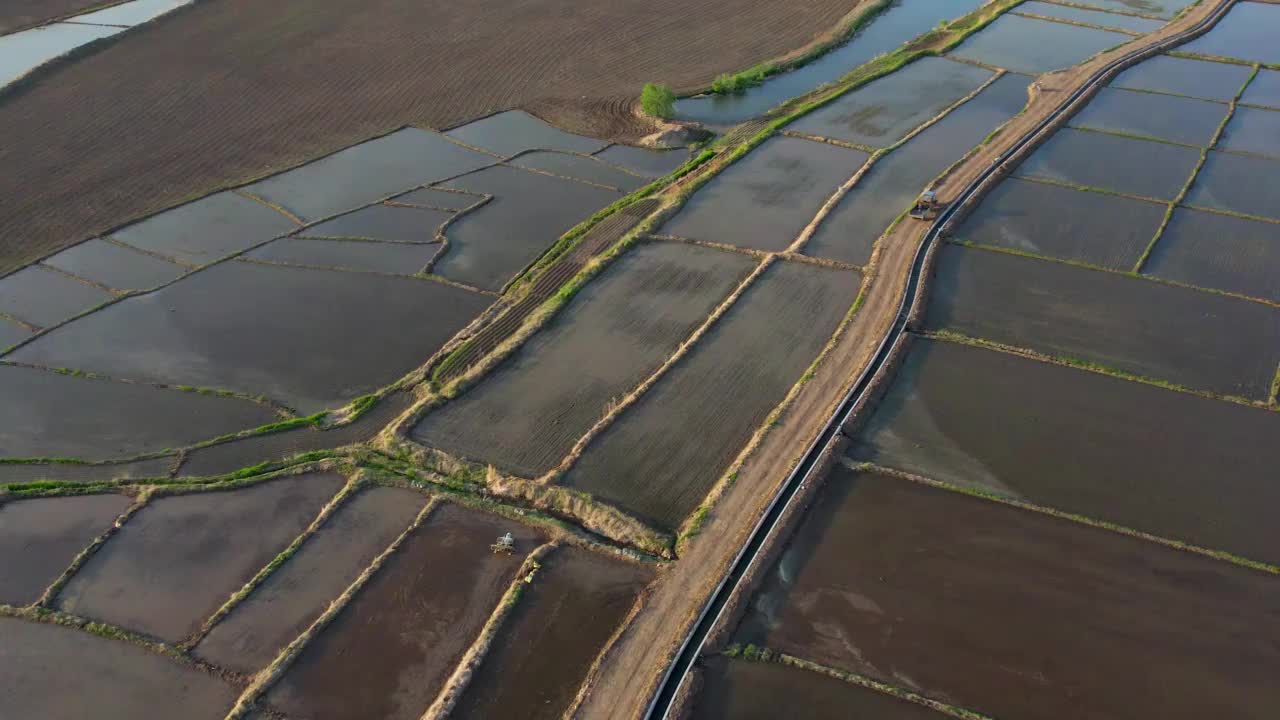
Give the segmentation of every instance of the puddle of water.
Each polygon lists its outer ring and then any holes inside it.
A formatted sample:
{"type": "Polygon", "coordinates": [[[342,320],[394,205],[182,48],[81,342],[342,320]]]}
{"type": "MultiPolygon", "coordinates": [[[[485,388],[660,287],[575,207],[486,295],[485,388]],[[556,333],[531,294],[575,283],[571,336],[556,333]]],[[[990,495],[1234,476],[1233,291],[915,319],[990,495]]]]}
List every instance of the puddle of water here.
{"type": "Polygon", "coordinates": [[[421,271],[437,251],[439,245],[394,243],[286,237],[272,242],[250,253],[248,257],[279,263],[412,275],[421,271]]]}
{"type": "Polygon", "coordinates": [[[1119,275],[988,251],[949,246],[943,248],[931,294],[928,321],[930,328],[955,330],[967,335],[1038,351],[1051,356],[1073,358],[1197,389],[1267,401],[1280,357],[1280,310],[1253,302],[1119,275]]]}
{"type": "Polygon", "coordinates": [[[120,33],[122,28],[58,23],[0,36],[0,87],[17,80],[39,66],[73,50],[81,45],[120,33]]]}
{"type": "Polygon", "coordinates": [[[294,229],[296,225],[280,213],[255,201],[228,191],[219,193],[163,212],[111,234],[115,240],[165,256],[197,265],[203,265],[237,253],[294,229]]]}
{"type": "Polygon", "coordinates": [[[1070,0],[1074,4],[1095,7],[1105,11],[1112,11],[1122,13],[1136,13],[1171,19],[1182,9],[1190,4],[1195,0],[1070,0]]]}
{"type": "Polygon", "coordinates": [[[1099,52],[1133,40],[1131,35],[1061,23],[1037,20],[1014,15],[1004,15],[965,41],[949,54],[953,56],[1021,73],[1039,74],[1072,66],[1099,52]]]}
{"type": "MultiPolygon", "coordinates": [[[[1178,208],[1143,271],[1155,276],[1205,287],[1220,289],[1280,302],[1280,225],[1182,208],[1178,208]]],[[[1250,336],[1259,331],[1255,328],[1249,331],[1250,336]]]]}
{"type": "Polygon", "coordinates": [[[213,630],[195,649],[196,655],[224,668],[251,674],[269,665],[281,649],[305,630],[355,579],[379,554],[407,528],[427,501],[426,496],[408,489],[374,487],[347,501],[302,547],[288,562],[275,572],[213,630]]]}
{"type": "Polygon", "coordinates": [[[1166,95],[1104,87],[1083,110],[1070,119],[1070,126],[1117,132],[1207,147],[1229,107],[1219,103],[1166,95]]]}
{"type": "Polygon", "coordinates": [[[866,152],[796,138],[775,136],[730,166],[697,191],[678,214],[664,225],[660,232],[691,238],[763,250],[779,251],[788,247],[837,187],[855,173],[868,157],[866,152]]]}
{"type": "Polygon", "coordinates": [[[145,717],[178,717],[194,720],[220,720],[231,708],[241,691],[209,674],[127,642],[103,638],[78,629],[0,617],[0,645],[6,649],[0,656],[0,704],[12,718],[97,718],[101,720],[126,720],[145,717]]]}
{"type": "Polygon", "coordinates": [[[122,25],[131,26],[146,22],[175,9],[190,4],[191,0],[134,0],[97,11],[76,16],[72,20],[79,22],[109,25],[122,25]]]}
{"type": "Polygon", "coordinates": [[[874,147],[886,147],[895,143],[921,124],[970,93],[992,77],[992,71],[938,57],[927,57],[916,61],[904,68],[874,81],[799,119],[786,128],[799,132],[874,147]]]}
{"type": "Polygon", "coordinates": [[[1030,0],[1017,6],[1013,12],[1062,19],[1107,28],[1146,33],[1159,29],[1164,23],[1158,20],[1085,9],[1036,0],[1030,0]]]}
{"type": "Polygon", "coordinates": [[[0,567],[0,602],[16,607],[24,606],[36,602],[48,586],[65,571],[73,559],[114,522],[117,517],[130,505],[131,499],[122,495],[107,494],[56,498],[42,498],[10,502],[0,507],[0,552],[6,560],[0,567]]]}
{"type": "Polygon", "coordinates": [[[514,166],[547,172],[563,177],[573,178],[608,186],[624,192],[629,192],[645,185],[648,181],[644,178],[625,172],[596,160],[576,155],[546,151],[538,151],[522,155],[512,162],[514,166]]]}
{"type": "Polygon", "coordinates": [[[521,554],[533,549],[541,540],[533,530],[503,519],[447,505],[433,513],[424,527],[410,536],[335,620],[307,646],[292,666],[268,693],[267,702],[291,716],[328,720],[416,720],[421,717],[506,590],[523,560],[520,554],[494,554],[488,547],[499,536],[511,531],[521,554]]]}
{"type": "Polygon", "coordinates": [[[1275,111],[1246,107],[1238,107],[1217,146],[1219,149],[1251,153],[1268,156],[1274,159],[1280,160],[1280,111],[1275,111]]]}
{"type": "Polygon", "coordinates": [[[370,203],[402,190],[459,175],[493,163],[497,158],[464,148],[435,133],[415,128],[407,128],[339,151],[298,168],[274,176],[246,188],[249,192],[288,209],[294,214],[307,220],[315,220],[370,203]]]}
{"type": "Polygon", "coordinates": [[[58,367],[73,367],[117,377],[227,389],[276,398],[304,414],[338,406],[390,383],[425,360],[488,305],[489,297],[429,280],[280,266],[233,261],[196,273],[154,293],[125,300],[46,335],[10,354],[13,360],[58,367]]]}
{"type": "Polygon", "coordinates": [[[34,325],[49,327],[109,300],[113,297],[110,293],[40,265],[32,265],[0,279],[0,311],[34,325]]]}
{"type": "Polygon", "coordinates": [[[688,151],[678,149],[668,150],[654,150],[624,145],[612,145],[594,156],[605,162],[625,168],[632,172],[652,178],[662,177],[672,172],[691,157],[688,151]]]}
{"type": "Polygon", "coordinates": [[[1161,200],[1172,200],[1187,181],[1199,160],[1199,151],[1193,148],[1067,128],[1058,131],[1014,171],[1021,176],[1046,179],[1126,193],[1161,200]]]}
{"type": "Polygon", "coordinates": [[[1280,44],[1277,40],[1277,34],[1280,30],[1280,7],[1270,3],[1240,2],[1230,9],[1225,17],[1207,33],[1178,48],[1182,51],[1214,56],[1235,58],[1257,63],[1272,64],[1280,63],[1280,44]]]}
{"type": "Polygon", "coordinates": [[[1044,256],[1079,261],[1120,270],[1131,270],[1157,231],[1166,211],[1166,205],[1089,192],[1009,177],[998,185],[954,233],[957,240],[1012,249],[1044,256]]]}
{"type": "Polygon", "coordinates": [[[191,634],[237,590],[300,534],[346,480],[334,473],[312,473],[268,482],[241,489],[156,498],[136,514],[89,559],[58,596],[58,607],[66,612],[102,620],[175,643],[191,634]]]}
{"type": "Polygon", "coordinates": [[[1280,451],[1274,439],[1280,430],[1280,415],[1269,411],[1210,399],[984,349],[917,339],[891,390],[851,452],[852,456],[962,485],[974,486],[1041,505],[1267,562],[1280,562],[1280,529],[1271,510],[1280,499],[1280,485],[1273,481],[1280,451]]]}
{"type": "Polygon", "coordinates": [[[1174,94],[1210,100],[1227,102],[1233,99],[1236,93],[1249,77],[1250,67],[1203,61],[1162,55],[1151,58],[1121,73],[1109,84],[1114,87],[1174,94]]]}
{"type": "Polygon", "coordinates": [[[676,104],[676,115],[682,119],[702,122],[715,126],[726,126],[742,122],[763,114],[780,103],[808,92],[826,83],[833,82],[874,57],[893,51],[906,42],[932,29],[940,23],[967,14],[982,4],[982,0],[904,0],[878,16],[852,39],[803,67],[772,77],[760,86],[733,95],[710,95],[679,100],[676,104]]]}
{"type": "MultiPolygon", "coordinates": [[[[376,204],[304,229],[300,234],[307,237],[383,240],[397,242],[436,243],[436,230],[453,215],[446,211],[423,208],[413,208],[376,204]]],[[[458,195],[475,201],[479,199],[472,196],[458,195]]]]}
{"type": "Polygon", "coordinates": [[[466,144],[484,149],[507,158],[523,150],[537,149],[558,150],[588,154],[598,151],[607,146],[607,142],[562,131],[523,111],[511,110],[486,117],[448,131],[446,135],[466,144]]]}
{"type": "Polygon", "coordinates": [[[1280,162],[1270,159],[1211,151],[1184,201],[1188,205],[1199,206],[1276,219],[1280,219],[1280,162]]]}
{"type": "Polygon", "coordinates": [[[1268,669],[1280,662],[1280,647],[1269,641],[1280,629],[1274,606],[1280,599],[1280,581],[1276,577],[1112,532],[888,476],[855,473],[836,469],[789,551],[805,551],[804,562],[787,587],[779,588],[776,573],[769,583],[785,603],[761,639],[765,646],[897,685],[995,717],[1051,718],[1070,717],[1254,717],[1278,705],[1280,693],[1268,669]],[[1124,679],[1148,674],[1177,682],[1152,684],[1124,679]],[[1228,613],[1205,612],[1217,607],[1233,609],[1228,613]]]}
{"type": "Polygon", "coordinates": [[[482,197],[464,193],[460,193],[434,188],[423,188],[392,198],[393,202],[433,209],[452,211],[462,210],[480,201],[482,197]]]}
{"type": "Polygon", "coordinates": [[[164,456],[151,459],[125,463],[94,465],[59,463],[40,463],[0,464],[0,484],[19,484],[45,480],[67,482],[99,482],[111,480],[167,477],[175,463],[175,456],[164,456]]]}
{"type": "Polygon", "coordinates": [[[175,279],[188,271],[184,267],[98,239],[92,239],[47,258],[44,263],[79,276],[119,290],[143,290],[152,288],[175,279]]]}
{"type": "Polygon", "coordinates": [[[675,528],[697,506],[760,425],[818,354],[854,301],[862,277],[854,271],[840,271],[798,262],[779,262],[764,273],[690,353],[592,443],[565,479],[567,485],[586,491],[666,527],[675,528]]]}
{"type": "Polygon", "coordinates": [[[451,716],[459,718],[495,718],[510,714],[515,708],[524,720],[560,720],[568,710],[598,654],[632,609],[642,588],[651,580],[654,574],[643,566],[601,556],[576,547],[563,547],[549,556],[524,594],[451,716]]]}
{"type": "Polygon", "coordinates": [[[538,476],[556,466],[589,427],[606,412],[606,406],[648,376],[708,315],[757,262],[742,254],[677,243],[647,243],[631,250],[585,288],[551,325],[537,334],[481,384],[423,419],[413,432],[416,439],[430,446],[481,460],[522,476],[538,476]]]}
{"type": "Polygon", "coordinates": [[[1260,69],[1243,94],[1240,101],[1242,103],[1280,109],[1280,71],[1267,69],[1260,69]]]}
{"type": "Polygon", "coordinates": [[[0,317],[0,356],[4,353],[6,349],[30,337],[33,333],[24,327],[16,323],[0,317]]]}
{"type": "Polygon", "coordinates": [[[617,192],[572,181],[508,167],[493,167],[450,182],[449,187],[496,196],[482,207],[453,223],[446,232],[451,247],[434,268],[434,272],[457,281],[495,291],[535,260],[564,233],[619,197],[617,192]]]}
{"type": "Polygon", "coordinates": [[[863,265],[869,261],[875,242],[897,216],[909,208],[916,198],[938,175],[991,132],[1018,112],[1026,103],[1029,77],[1010,74],[999,79],[976,96],[878,162],[838,204],[803,249],[806,254],[863,265]]]}

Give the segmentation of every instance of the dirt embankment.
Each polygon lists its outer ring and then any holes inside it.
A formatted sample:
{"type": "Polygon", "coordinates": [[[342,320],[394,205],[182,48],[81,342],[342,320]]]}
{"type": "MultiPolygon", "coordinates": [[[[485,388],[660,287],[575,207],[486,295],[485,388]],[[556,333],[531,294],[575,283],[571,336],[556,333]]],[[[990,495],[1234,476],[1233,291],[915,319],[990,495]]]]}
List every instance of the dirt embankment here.
{"type": "MultiPolygon", "coordinates": [[[[823,363],[743,467],[735,484],[723,495],[701,533],[650,596],[645,607],[621,638],[603,666],[577,716],[581,718],[617,718],[619,708],[629,708],[627,717],[639,717],[648,702],[670,658],[775,491],[829,416],[844,391],[870,360],[892,322],[905,289],[909,268],[928,227],[925,223],[902,222],[882,240],[863,305],[823,363]]],[[[947,202],[1003,152],[1055,110],[1063,98],[1106,63],[1138,46],[1132,44],[1103,54],[1078,67],[1040,78],[1027,109],[1008,123],[997,135],[952,169],[936,189],[940,200],[947,202]]],[[[1148,46],[1190,27],[1228,0],[1207,0],[1176,22],[1135,42],[1148,46]]]]}
{"type": "Polygon", "coordinates": [[[820,37],[848,14],[851,0],[795,0],[784,14],[766,0],[748,0],[729,7],[712,0],[626,0],[592,3],[421,0],[201,0],[194,5],[127,34],[83,58],[49,70],[17,90],[0,94],[0,165],[0,274],[62,247],[214,189],[247,181],[406,124],[443,128],[508,107],[524,107],[571,130],[605,136],[628,136],[638,132],[630,107],[644,81],[662,81],[682,90],[704,86],[716,75],[780,55],[820,37]]]}

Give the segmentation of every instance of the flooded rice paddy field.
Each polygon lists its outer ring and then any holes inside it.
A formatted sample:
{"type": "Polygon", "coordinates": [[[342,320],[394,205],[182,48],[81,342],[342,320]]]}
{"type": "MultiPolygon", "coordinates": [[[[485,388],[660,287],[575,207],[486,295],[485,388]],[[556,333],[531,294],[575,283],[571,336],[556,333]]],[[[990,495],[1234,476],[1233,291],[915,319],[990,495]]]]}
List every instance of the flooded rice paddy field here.
{"type": "Polygon", "coordinates": [[[1199,161],[1200,153],[1194,148],[1071,128],[1066,128],[1059,131],[1017,168],[1016,176],[1053,181],[1073,186],[1091,188],[1169,202],[1175,198],[1191,176],[1199,161]]]}
{"type": "Polygon", "coordinates": [[[1275,30],[1280,24],[1280,8],[1271,3],[1253,2],[1238,2],[1210,32],[1177,48],[1184,52],[1217,57],[1231,58],[1251,63],[1280,64],[1280,46],[1276,42],[1275,30]]]}
{"type": "Polygon", "coordinates": [[[1164,235],[1158,243],[1144,272],[1153,276],[1203,287],[1218,289],[1280,303],[1280,224],[1216,214],[1180,207],[1174,213],[1164,235]]]}
{"type": "Polygon", "coordinates": [[[270,263],[407,275],[412,275],[422,271],[440,250],[437,244],[313,238],[286,237],[274,241],[248,254],[246,257],[270,263]]]}
{"type": "Polygon", "coordinates": [[[1251,75],[1251,69],[1246,66],[1214,62],[1164,55],[1160,55],[1144,61],[1120,73],[1111,83],[1111,87],[1130,89],[1224,102],[1232,100],[1251,75]]]}
{"type": "Polygon", "coordinates": [[[1002,16],[981,31],[966,40],[949,54],[956,58],[1022,73],[1037,74],[1070,67],[1095,54],[1130,41],[1134,37],[1129,34],[1009,14],[1002,16]]]}
{"type": "Polygon", "coordinates": [[[1015,7],[1012,13],[1042,19],[1058,19],[1109,30],[1125,31],[1137,34],[1142,34],[1154,31],[1163,26],[1163,21],[1148,17],[1076,7],[1037,0],[1029,0],[1015,7]]]}
{"type": "Polygon", "coordinates": [[[167,478],[172,472],[177,461],[176,454],[160,456],[151,459],[122,463],[88,464],[51,461],[43,462],[0,463],[0,486],[8,486],[9,490],[22,489],[15,487],[33,482],[48,481],[74,483],[93,483],[121,479],[167,478]]]}
{"type": "Polygon", "coordinates": [[[1280,109],[1280,70],[1261,68],[1254,79],[1250,83],[1239,101],[1244,104],[1274,109],[1280,109]]]}
{"type": "Polygon", "coordinates": [[[1073,127],[1106,131],[1202,147],[1210,144],[1217,129],[1226,117],[1229,109],[1226,104],[1189,98],[1109,87],[1101,90],[1089,103],[1086,108],[1072,117],[1070,123],[1073,127]]]}
{"type": "Polygon", "coordinates": [[[1221,150],[1255,154],[1274,159],[1280,160],[1280,147],[1276,140],[1280,135],[1280,111],[1249,107],[1237,107],[1218,145],[1221,150]]]}
{"type": "Polygon", "coordinates": [[[67,568],[73,559],[98,536],[114,523],[130,504],[130,499],[120,495],[91,495],[79,497],[27,499],[0,506],[0,552],[6,559],[0,570],[0,603],[16,606],[27,605],[38,601],[44,592],[67,568]]]}
{"type": "MultiPolygon", "coordinates": [[[[455,215],[452,211],[384,204],[375,204],[308,227],[302,234],[305,238],[348,239],[424,244],[437,242],[436,231],[455,215]]],[[[469,200],[463,208],[479,203],[483,196],[455,193],[450,193],[453,197],[469,200]]]]}
{"type": "Polygon", "coordinates": [[[1280,161],[1267,158],[1211,151],[1185,199],[1187,205],[1230,212],[1280,222],[1280,170],[1280,161]]]}
{"type": "Polygon", "coordinates": [[[601,185],[619,192],[630,192],[649,183],[649,178],[611,165],[592,157],[552,151],[534,151],[520,156],[512,162],[513,166],[552,174],[558,176],[601,185]]]}

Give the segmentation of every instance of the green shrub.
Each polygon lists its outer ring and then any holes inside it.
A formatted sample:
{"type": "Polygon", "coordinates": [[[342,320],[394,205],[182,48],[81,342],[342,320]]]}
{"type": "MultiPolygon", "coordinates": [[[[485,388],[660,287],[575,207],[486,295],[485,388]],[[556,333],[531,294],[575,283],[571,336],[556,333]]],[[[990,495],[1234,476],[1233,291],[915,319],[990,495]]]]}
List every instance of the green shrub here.
{"type": "Polygon", "coordinates": [[[643,110],[648,114],[663,119],[669,119],[674,115],[675,93],[668,87],[662,84],[648,83],[642,88],[641,103],[643,110]]]}

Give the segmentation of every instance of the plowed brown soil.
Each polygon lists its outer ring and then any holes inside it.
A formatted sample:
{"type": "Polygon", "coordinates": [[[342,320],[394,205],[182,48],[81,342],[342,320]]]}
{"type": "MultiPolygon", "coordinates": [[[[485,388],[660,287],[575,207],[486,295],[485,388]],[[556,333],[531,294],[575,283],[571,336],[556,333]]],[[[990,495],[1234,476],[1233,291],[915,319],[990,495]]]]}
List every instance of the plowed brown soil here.
{"type": "Polygon", "coordinates": [[[575,131],[609,136],[638,134],[630,102],[645,81],[660,81],[685,90],[707,84],[716,74],[745,67],[812,42],[867,0],[795,0],[780,14],[775,3],[759,0],[728,5],[710,0],[621,0],[605,3],[414,0],[216,0],[199,3],[134,31],[87,56],[52,69],[19,90],[0,96],[0,166],[0,197],[11,199],[0,207],[0,273],[59,248],[218,187],[243,182],[407,124],[444,128],[499,110],[521,106],[575,131]]]}

